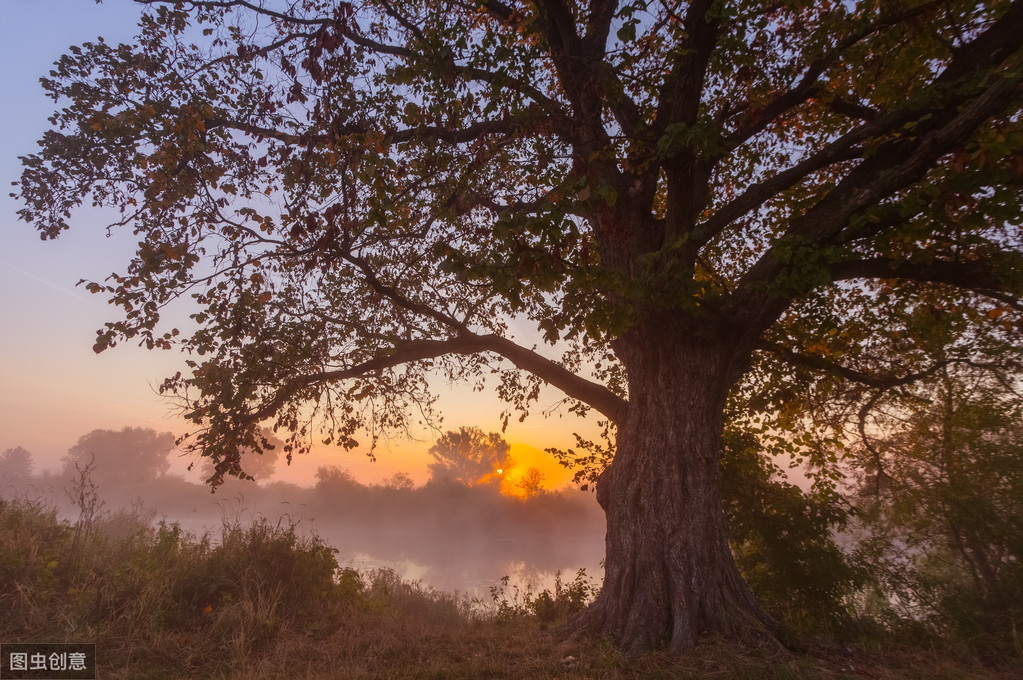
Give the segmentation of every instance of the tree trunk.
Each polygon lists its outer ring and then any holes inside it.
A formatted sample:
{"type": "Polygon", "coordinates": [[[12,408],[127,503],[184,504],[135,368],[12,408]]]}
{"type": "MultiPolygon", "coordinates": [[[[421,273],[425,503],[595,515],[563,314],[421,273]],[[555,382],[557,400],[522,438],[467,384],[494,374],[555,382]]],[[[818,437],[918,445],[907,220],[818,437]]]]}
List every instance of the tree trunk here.
{"type": "Polygon", "coordinates": [[[690,650],[701,636],[718,633],[745,641],[774,642],[775,623],[759,605],[740,576],[730,550],[720,491],[720,456],[724,406],[729,389],[748,356],[712,339],[682,340],[686,335],[663,325],[660,329],[634,329],[614,346],[628,373],[630,405],[626,417],[619,423],[616,456],[597,484],[597,498],[607,516],[605,575],[602,591],[579,622],[586,629],[613,638],[630,654],[666,647],[674,654],[690,650]]]}

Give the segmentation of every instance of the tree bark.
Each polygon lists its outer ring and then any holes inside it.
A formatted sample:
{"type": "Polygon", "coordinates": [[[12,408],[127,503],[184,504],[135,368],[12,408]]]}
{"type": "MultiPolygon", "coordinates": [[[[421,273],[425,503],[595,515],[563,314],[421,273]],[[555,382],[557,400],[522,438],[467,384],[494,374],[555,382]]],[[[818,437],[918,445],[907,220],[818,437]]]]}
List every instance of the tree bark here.
{"type": "Polygon", "coordinates": [[[686,331],[663,323],[635,329],[614,346],[628,373],[630,405],[619,425],[616,457],[598,481],[597,498],[607,516],[605,578],[601,593],[579,621],[584,629],[610,637],[632,655],[663,647],[676,654],[691,649],[703,635],[720,634],[741,640],[775,643],[775,622],[760,606],[739,574],[730,550],[720,491],[720,464],[723,413],[729,388],[746,363],[748,355],[714,338],[685,338],[686,331]]]}

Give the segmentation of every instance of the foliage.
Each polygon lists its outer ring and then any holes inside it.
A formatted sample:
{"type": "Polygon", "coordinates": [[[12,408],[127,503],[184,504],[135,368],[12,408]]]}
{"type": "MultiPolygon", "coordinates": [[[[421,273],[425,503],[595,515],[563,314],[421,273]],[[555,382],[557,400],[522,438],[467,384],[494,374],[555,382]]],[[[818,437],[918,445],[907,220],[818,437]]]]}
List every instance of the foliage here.
{"type": "Polygon", "coordinates": [[[853,567],[835,541],[835,535],[846,527],[849,512],[839,495],[807,492],[783,480],[782,471],[761,454],[756,438],[730,430],[726,435],[722,469],[724,508],[728,518],[730,540],[739,569],[750,587],[769,609],[791,627],[806,631],[820,631],[822,626],[837,628],[850,617],[849,599],[864,583],[864,574],[853,567]]]}
{"type": "MultiPolygon", "coordinates": [[[[232,475],[241,479],[256,480],[267,480],[273,475],[281,451],[284,444],[269,431],[262,434],[266,443],[262,450],[245,449],[240,451],[236,461],[232,457],[232,462],[222,461],[220,468],[209,458],[202,458],[199,464],[202,477],[206,480],[221,478],[225,475],[232,475]]],[[[195,466],[194,461],[189,468],[195,466]]]]}
{"type": "MultiPolygon", "coordinates": [[[[295,612],[315,609],[325,598],[342,594],[352,597],[358,596],[362,585],[349,572],[340,570],[334,558],[335,550],[326,546],[317,537],[303,538],[296,533],[295,526],[271,522],[262,519],[247,527],[226,524],[217,543],[200,542],[193,569],[183,570],[171,590],[177,607],[183,614],[203,611],[207,608],[218,608],[237,601],[256,600],[262,595],[272,595],[282,608],[295,612]],[[341,590],[335,587],[338,583],[345,584],[341,590]]],[[[172,553],[181,534],[173,527],[162,526],[155,540],[162,550],[172,553]]]]}
{"type": "Polygon", "coordinates": [[[479,427],[460,427],[458,431],[449,431],[441,435],[427,453],[435,460],[429,466],[432,481],[453,481],[466,486],[499,483],[503,470],[511,466],[510,445],[497,433],[484,433],[479,427]]]}
{"type": "Polygon", "coordinates": [[[613,438],[613,428],[610,423],[604,422],[601,434],[601,442],[591,441],[575,433],[576,444],[581,451],[574,449],[565,450],[552,447],[545,450],[563,466],[570,469],[574,469],[573,480],[584,491],[596,488],[596,484],[600,475],[610,464],[614,457],[615,445],[613,438]]]}
{"type": "Polygon", "coordinates": [[[0,453],[0,480],[3,480],[0,492],[17,489],[24,485],[32,477],[34,464],[30,452],[20,447],[10,448],[0,453]]]}
{"type": "Polygon", "coordinates": [[[860,556],[878,573],[879,587],[895,613],[1003,654],[1016,654],[1014,636],[1023,615],[1023,414],[1023,407],[1014,382],[1003,382],[991,365],[950,364],[878,412],[858,451],[857,466],[861,472],[859,506],[864,533],[860,556]]]}
{"type": "Polygon", "coordinates": [[[63,548],[69,540],[72,530],[68,526],[58,522],[55,510],[46,508],[39,504],[21,500],[12,501],[0,499],[0,584],[4,590],[0,594],[0,604],[9,615],[11,622],[27,620],[21,617],[23,602],[18,598],[16,590],[17,584],[40,582],[51,583],[55,580],[54,573],[63,560],[63,548]]]}
{"type": "Polygon", "coordinates": [[[324,626],[364,600],[362,577],[351,570],[338,568],[332,550],[316,538],[300,538],[293,525],[274,525],[264,520],[247,527],[226,525],[216,545],[206,536],[198,538],[165,521],[154,529],[143,515],[99,515],[83,552],[74,543],[80,538],[50,510],[24,501],[0,502],[0,507],[0,602],[8,614],[0,630],[6,639],[68,639],[95,641],[105,648],[100,658],[116,669],[140,655],[157,669],[170,658],[190,659],[178,669],[188,674],[199,669],[207,674],[262,651],[288,626],[324,626]]]}
{"type": "MultiPolygon", "coordinates": [[[[555,574],[553,586],[534,593],[532,585],[521,588],[518,584],[509,586],[510,580],[508,576],[502,578],[500,584],[490,587],[490,602],[492,614],[499,620],[506,621],[523,617],[534,617],[544,626],[566,622],[583,610],[599,591],[599,585],[585,573],[585,569],[579,569],[572,581],[564,583],[560,571],[555,574]]],[[[484,603],[477,601],[478,605],[484,603]]]]}
{"type": "Polygon", "coordinates": [[[92,469],[90,475],[98,487],[118,487],[149,482],[167,473],[170,466],[168,455],[174,447],[174,437],[169,433],[158,433],[152,429],[137,427],[127,427],[119,431],[97,429],[81,437],[69,450],[64,459],[66,473],[75,476],[75,466],[91,465],[92,469]]]}
{"type": "Polygon", "coordinates": [[[1023,142],[1018,116],[1017,5],[1004,2],[910,3],[694,3],[676,11],[646,3],[547,3],[417,4],[308,2],[283,11],[240,3],[147,1],[136,44],[86,43],[61,58],[43,86],[61,107],[37,154],[23,157],[22,214],[48,239],[68,228],[71,211],[86,201],[115,207],[142,240],[128,268],[86,288],[109,296],[125,315],[99,332],[97,352],[123,340],[188,350],[191,375],[170,378],[163,389],[180,396],[203,453],[235,469],[240,451],[265,449],[262,420],[292,433],[285,452],[308,449],[317,418],[328,442],[356,448],[358,431],[406,430],[417,405],[432,418],[429,374],[439,368],[452,380],[476,381],[492,370],[512,407],[525,414],[543,380],[558,386],[578,405],[617,420],[626,388],[619,355],[605,342],[666,313],[687,328],[741,328],[739,353],[761,349],[787,362],[881,381],[891,376],[856,369],[877,357],[866,337],[883,325],[848,322],[871,308],[873,294],[841,282],[868,279],[900,282],[897,293],[925,281],[970,290],[969,308],[988,295],[1009,318],[1019,283],[1019,244],[1006,221],[1019,214],[1018,180],[1023,142]],[[565,339],[571,348],[560,365],[506,337],[511,318],[530,321],[549,343],[565,339]],[[197,304],[193,334],[159,328],[161,309],[183,295],[197,304]],[[497,366],[498,355],[526,373],[497,366]],[[852,371],[831,365],[845,355],[852,371]]]}

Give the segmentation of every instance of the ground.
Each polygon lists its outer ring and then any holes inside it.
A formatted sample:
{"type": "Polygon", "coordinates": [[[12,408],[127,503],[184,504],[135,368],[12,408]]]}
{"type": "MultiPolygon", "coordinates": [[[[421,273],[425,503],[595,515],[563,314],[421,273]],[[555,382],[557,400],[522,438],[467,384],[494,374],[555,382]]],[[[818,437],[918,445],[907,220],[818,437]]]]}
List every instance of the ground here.
{"type": "Polygon", "coordinates": [[[294,527],[262,521],[248,527],[226,525],[217,536],[195,537],[171,523],[153,527],[122,514],[96,517],[91,526],[63,521],[40,503],[0,501],[0,612],[0,642],[95,642],[99,675],[108,680],[216,679],[247,680],[375,680],[399,678],[544,680],[674,678],[752,679],[1000,680],[1020,677],[1022,650],[988,661],[964,644],[940,640],[899,640],[878,630],[840,641],[790,633],[787,650],[746,648],[717,638],[703,641],[694,651],[678,657],[657,652],[630,659],[609,641],[566,634],[567,625],[593,595],[596,583],[582,574],[541,593],[527,593],[499,584],[485,598],[444,594],[404,580],[388,569],[362,573],[338,567],[332,549],[314,536],[300,536],[294,527]]]}

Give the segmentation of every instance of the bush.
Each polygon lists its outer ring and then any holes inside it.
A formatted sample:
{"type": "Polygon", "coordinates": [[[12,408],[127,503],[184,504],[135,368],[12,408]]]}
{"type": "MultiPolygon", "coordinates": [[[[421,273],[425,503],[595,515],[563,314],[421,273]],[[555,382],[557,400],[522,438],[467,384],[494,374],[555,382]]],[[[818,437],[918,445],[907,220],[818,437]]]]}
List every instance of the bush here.
{"type": "Polygon", "coordinates": [[[725,511],[729,521],[730,541],[737,564],[751,589],[769,610],[797,632],[835,628],[845,624],[848,617],[846,602],[863,582],[863,573],[853,566],[833,539],[833,532],[845,526],[847,511],[840,506],[836,497],[815,495],[773,478],[778,470],[758,452],[756,439],[730,430],[725,437],[725,454],[722,461],[722,482],[725,511]]]}
{"type": "Polygon", "coordinates": [[[501,584],[490,588],[491,601],[489,607],[477,599],[477,606],[482,608],[483,614],[489,614],[500,620],[509,620],[517,618],[534,617],[544,626],[556,623],[565,623],[573,616],[583,611],[599,592],[599,586],[586,574],[585,569],[580,569],[573,580],[567,583],[563,582],[560,571],[556,573],[552,590],[547,588],[535,594],[531,586],[523,590],[517,585],[511,585],[509,594],[510,577],[506,576],[501,579],[501,584]]]}
{"type": "Polygon", "coordinates": [[[363,601],[363,583],[356,571],[339,569],[333,550],[316,537],[301,538],[294,525],[273,524],[264,519],[248,527],[224,526],[219,542],[185,532],[176,524],[148,525],[152,516],[137,505],[133,510],[99,515],[84,544],[70,525],[59,520],[55,511],[24,501],[0,501],[0,611],[0,639],[7,641],[48,639],[97,642],[108,662],[125,658],[158,666],[181,655],[209,671],[225,664],[234,664],[275,644],[280,631],[300,620],[305,629],[334,626],[342,614],[363,601]]]}
{"type": "MultiPolygon", "coordinates": [[[[206,611],[207,607],[216,608],[243,600],[255,600],[272,592],[287,612],[303,612],[317,606],[329,597],[337,595],[335,577],[339,571],[334,549],[328,547],[317,537],[303,538],[298,535],[294,525],[273,524],[264,518],[249,527],[224,526],[219,544],[211,546],[208,540],[200,544],[194,559],[177,578],[173,590],[173,598],[183,611],[206,611]]],[[[349,579],[347,596],[357,593],[359,588],[353,589],[349,579]]]]}

